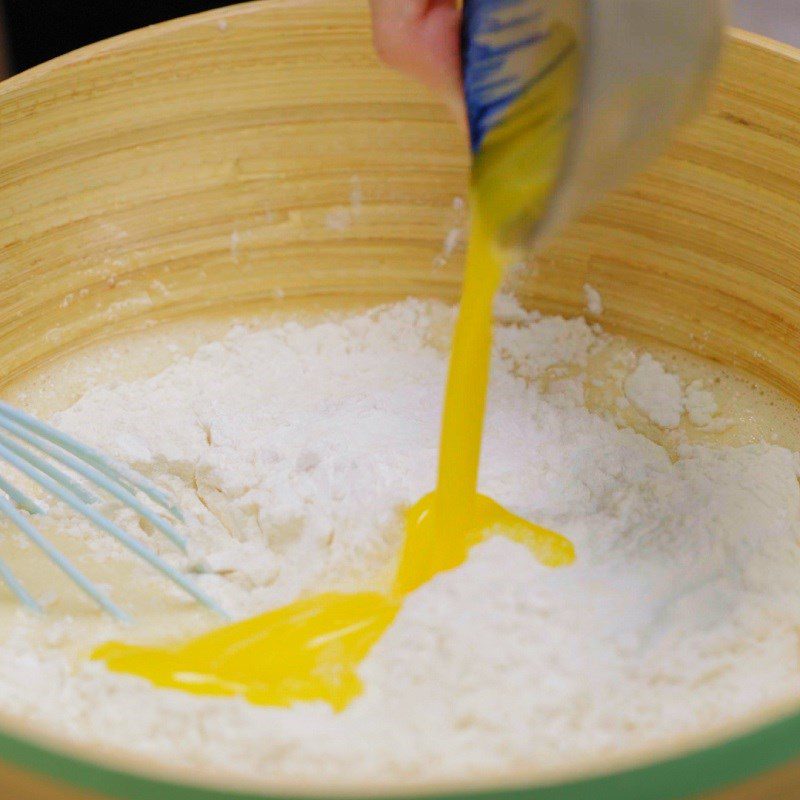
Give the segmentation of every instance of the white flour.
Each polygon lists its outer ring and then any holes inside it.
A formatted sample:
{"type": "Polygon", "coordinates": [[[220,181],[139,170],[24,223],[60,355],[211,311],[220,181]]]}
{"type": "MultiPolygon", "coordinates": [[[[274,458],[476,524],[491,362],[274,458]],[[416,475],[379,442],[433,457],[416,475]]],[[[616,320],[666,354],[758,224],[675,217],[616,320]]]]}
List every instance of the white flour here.
{"type": "Polygon", "coordinates": [[[653,422],[663,428],[677,428],[680,422],[684,406],[684,399],[680,381],[677,375],[667,372],[662,364],[648,354],[644,354],[639,360],[637,367],[626,379],[624,386],[627,399],[653,422]]]}
{"type": "Polygon", "coordinates": [[[587,282],[583,287],[584,296],[586,303],[586,308],[589,313],[594,316],[598,316],[602,315],[604,308],[602,298],[599,292],[587,282]]]}
{"type": "MultiPolygon", "coordinates": [[[[800,518],[795,456],[785,448],[763,445],[716,449],[683,445],[675,462],[662,447],[583,406],[583,367],[607,340],[583,322],[527,314],[507,300],[501,302],[480,488],[514,511],[569,536],[577,547],[577,564],[557,571],[544,568],[521,546],[499,537],[474,548],[466,564],[418,589],[360,669],[366,691],[339,715],[320,703],[277,709],[154,689],[139,679],[111,674],[82,656],[95,643],[116,635],[144,639],[170,629],[170,612],[187,631],[209,624],[178,593],[138,565],[114,583],[117,599],[138,597],[142,628],[126,631],[90,613],[66,621],[56,613],[40,622],[16,611],[0,654],[0,707],[80,740],[138,752],[163,762],[263,780],[294,778],[325,787],[355,779],[413,781],[569,765],[584,757],[624,752],[731,721],[772,702],[800,693],[800,518]],[[567,365],[572,367],[545,392],[537,378],[567,365]]],[[[197,580],[229,610],[241,617],[287,602],[303,592],[381,584],[390,575],[401,536],[400,512],[434,484],[442,390],[453,310],[440,305],[410,301],[338,321],[235,330],[150,379],[97,387],[54,420],[60,427],[125,460],[174,491],[188,518],[193,553],[185,560],[111,504],[105,509],[183,568],[206,569],[197,580]]],[[[661,424],[672,425],[685,409],[699,425],[712,423],[717,405],[700,383],[688,388],[645,355],[626,385],[628,396],[661,424]]],[[[53,510],[59,530],[89,547],[82,566],[105,576],[120,552],[107,538],[66,512],[53,510]]]]}
{"type": "Polygon", "coordinates": [[[691,424],[702,430],[710,432],[726,430],[733,422],[725,417],[716,417],[719,407],[713,392],[706,388],[702,379],[694,379],[683,389],[679,376],[666,370],[664,365],[646,353],[639,358],[636,368],[624,380],[625,400],[629,401],[654,424],[664,429],[675,429],[681,424],[682,414],[686,413],[691,424]]]}

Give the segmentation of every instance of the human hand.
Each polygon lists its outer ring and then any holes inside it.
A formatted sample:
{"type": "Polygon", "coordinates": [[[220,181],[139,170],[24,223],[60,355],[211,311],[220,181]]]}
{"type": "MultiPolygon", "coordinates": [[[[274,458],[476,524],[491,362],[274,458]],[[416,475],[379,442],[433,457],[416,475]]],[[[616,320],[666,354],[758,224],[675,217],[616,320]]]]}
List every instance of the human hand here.
{"type": "Polygon", "coordinates": [[[460,12],[454,0],[370,0],[372,13],[373,40],[378,55],[385,63],[420,81],[446,102],[460,121],[464,121],[464,114],[460,62],[460,12]]]}

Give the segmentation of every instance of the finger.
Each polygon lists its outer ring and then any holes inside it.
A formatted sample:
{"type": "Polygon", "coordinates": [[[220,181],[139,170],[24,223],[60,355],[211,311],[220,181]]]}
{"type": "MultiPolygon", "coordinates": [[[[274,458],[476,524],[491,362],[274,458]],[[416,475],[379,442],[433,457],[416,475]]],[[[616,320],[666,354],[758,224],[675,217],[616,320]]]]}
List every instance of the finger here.
{"type": "Polygon", "coordinates": [[[389,65],[417,79],[451,103],[461,96],[461,86],[459,40],[460,32],[460,14],[453,0],[370,0],[372,11],[374,44],[378,55],[389,65]]]}

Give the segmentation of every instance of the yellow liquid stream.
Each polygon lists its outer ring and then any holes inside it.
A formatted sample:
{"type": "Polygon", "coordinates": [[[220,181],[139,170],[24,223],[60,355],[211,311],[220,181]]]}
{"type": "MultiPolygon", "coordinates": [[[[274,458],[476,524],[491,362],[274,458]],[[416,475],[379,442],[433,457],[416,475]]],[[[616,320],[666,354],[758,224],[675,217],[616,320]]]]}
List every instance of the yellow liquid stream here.
{"type": "Polygon", "coordinates": [[[453,342],[444,410],[437,489],[406,511],[405,540],[394,584],[390,592],[324,593],[247,620],[225,626],[176,646],[147,647],[114,642],[103,644],[92,654],[114,671],[140,675],[156,685],[207,695],[240,695],[255,704],[289,706],[298,701],[325,701],[339,711],[363,690],[357,667],[397,615],[406,595],[439,573],[464,563],[471,546],[497,532],[527,546],[541,563],[555,568],[573,562],[575,555],[571,543],[561,535],[522,519],[476,491],[491,350],[492,302],[502,276],[502,261],[494,249],[494,233],[500,221],[509,218],[496,190],[499,173],[517,181],[522,163],[527,171],[527,208],[542,208],[555,176],[564,141],[562,116],[573,73],[573,59],[562,59],[546,78],[532,87],[536,107],[544,110],[533,126],[519,126],[519,115],[511,115],[518,139],[492,141],[489,137],[473,172],[473,218],[461,304],[453,342]],[[531,175],[541,177],[531,192],[531,175]],[[509,147],[527,152],[509,155],[509,147]]]}

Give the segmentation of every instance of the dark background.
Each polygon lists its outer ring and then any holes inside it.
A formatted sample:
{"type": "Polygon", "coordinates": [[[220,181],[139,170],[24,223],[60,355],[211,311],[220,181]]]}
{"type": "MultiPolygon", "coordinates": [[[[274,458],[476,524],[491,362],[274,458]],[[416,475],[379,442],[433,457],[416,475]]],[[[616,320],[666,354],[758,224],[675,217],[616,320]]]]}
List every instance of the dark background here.
{"type": "Polygon", "coordinates": [[[104,0],[84,0],[80,3],[73,0],[0,0],[0,9],[5,9],[6,35],[8,40],[11,72],[17,72],[66,52],[110,36],[165,20],[229,4],[221,0],[104,0]]]}

